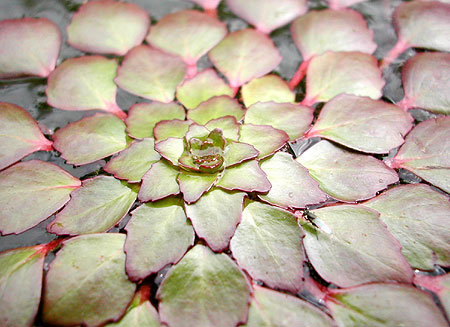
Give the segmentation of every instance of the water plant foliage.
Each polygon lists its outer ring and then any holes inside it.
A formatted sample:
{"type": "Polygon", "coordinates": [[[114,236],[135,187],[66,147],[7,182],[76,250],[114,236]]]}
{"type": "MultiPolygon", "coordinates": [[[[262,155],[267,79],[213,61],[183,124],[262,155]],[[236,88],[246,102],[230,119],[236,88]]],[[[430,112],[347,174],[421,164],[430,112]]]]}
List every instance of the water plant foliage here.
{"type": "Polygon", "coordinates": [[[90,0],[80,4],[64,1],[71,9],[65,20],[29,12],[23,17],[8,17],[0,22],[0,247],[0,327],[62,326],[169,327],[436,326],[449,326],[450,294],[450,116],[450,3],[416,0],[383,7],[390,30],[398,39],[391,39],[392,50],[382,44],[361,0],[330,0],[326,7],[300,0],[182,0],[170,2],[162,15],[157,1],[90,0]],[[17,88],[31,93],[32,103],[12,96],[17,88]]]}

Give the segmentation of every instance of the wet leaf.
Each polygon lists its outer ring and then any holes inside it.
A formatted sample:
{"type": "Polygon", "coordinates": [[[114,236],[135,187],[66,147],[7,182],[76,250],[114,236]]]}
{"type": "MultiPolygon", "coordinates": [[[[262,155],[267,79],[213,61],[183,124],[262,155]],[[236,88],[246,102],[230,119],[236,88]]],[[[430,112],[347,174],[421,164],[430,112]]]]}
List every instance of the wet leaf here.
{"type": "Polygon", "coordinates": [[[237,141],[239,137],[239,128],[240,124],[237,122],[235,117],[231,116],[226,116],[224,117],[218,118],[211,120],[207,123],[205,125],[206,128],[211,131],[217,128],[221,130],[223,134],[223,137],[227,139],[237,141]]]}
{"type": "Polygon", "coordinates": [[[195,204],[185,204],[186,214],[192,223],[197,235],[205,240],[213,251],[221,251],[227,248],[231,237],[234,233],[236,226],[241,220],[243,201],[245,193],[234,193],[226,192],[218,188],[215,188],[202,196],[195,204]]]}
{"type": "Polygon", "coordinates": [[[47,77],[55,67],[61,45],[62,39],[61,33],[59,29],[53,22],[46,18],[30,18],[1,20],[0,24],[0,79],[14,78],[26,76],[30,76],[47,77]]]}
{"type": "Polygon", "coordinates": [[[31,153],[41,150],[48,151],[52,150],[52,142],[45,138],[40,129],[38,124],[26,110],[21,107],[8,103],[0,102],[0,170],[7,167],[31,153]]]}
{"type": "Polygon", "coordinates": [[[190,119],[199,124],[204,125],[211,120],[227,116],[231,116],[235,117],[237,121],[241,120],[245,113],[245,112],[241,105],[234,99],[228,96],[216,96],[202,103],[197,107],[188,111],[187,115],[188,119],[190,119]]]}
{"type": "Polygon", "coordinates": [[[265,125],[259,125],[245,124],[240,126],[240,134],[239,141],[253,145],[260,153],[258,158],[264,158],[271,155],[278,150],[284,146],[289,139],[289,137],[284,131],[276,129],[271,126],[265,125]]]}
{"type": "Polygon", "coordinates": [[[446,266],[450,266],[450,230],[448,226],[448,218],[450,215],[450,205],[448,196],[440,194],[427,185],[419,184],[396,186],[363,204],[381,213],[380,217],[387,226],[389,230],[402,245],[402,252],[411,266],[418,269],[425,270],[433,270],[435,264],[446,266]]]}
{"type": "Polygon", "coordinates": [[[229,168],[225,169],[221,178],[217,184],[217,186],[227,190],[239,190],[247,192],[269,192],[271,185],[266,175],[262,170],[256,160],[250,160],[229,168]]]}
{"type": "Polygon", "coordinates": [[[414,284],[418,285],[434,292],[438,297],[441,303],[444,308],[448,317],[450,314],[450,275],[448,272],[447,274],[439,276],[416,275],[414,280],[414,284]]]}
{"type": "Polygon", "coordinates": [[[319,220],[327,228],[318,228],[305,220],[301,223],[306,235],[303,241],[306,252],[311,263],[322,278],[327,281],[342,287],[349,287],[371,282],[384,281],[394,281],[406,283],[411,283],[414,273],[401,253],[401,246],[388,231],[384,224],[380,221],[378,212],[364,206],[348,205],[336,206],[326,207],[310,211],[314,218],[319,220]]]}
{"type": "Polygon", "coordinates": [[[389,168],[380,161],[370,156],[350,152],[340,148],[327,141],[320,141],[296,159],[302,165],[307,168],[311,176],[319,182],[321,189],[333,197],[346,202],[352,202],[370,198],[375,196],[377,192],[383,190],[389,185],[398,181],[398,176],[395,171],[389,168]]]}
{"type": "Polygon", "coordinates": [[[125,149],[127,146],[127,136],[125,130],[125,124],[120,119],[113,115],[107,114],[95,114],[97,115],[87,117],[75,122],[71,123],[56,131],[53,136],[54,142],[53,147],[60,152],[62,157],[70,164],[81,165],[87,164],[106,157],[125,149]]]}
{"type": "Polygon", "coordinates": [[[51,233],[62,235],[66,234],[73,235],[103,232],[107,231],[120,222],[121,219],[127,214],[137,197],[137,192],[135,192],[111,176],[99,176],[91,179],[84,180],[81,187],[71,193],[71,199],[62,211],[56,215],[56,219],[47,226],[47,231],[51,233]]]}
{"type": "Polygon", "coordinates": [[[292,158],[290,154],[282,152],[278,152],[271,157],[261,162],[261,168],[266,174],[272,186],[269,192],[265,195],[257,195],[260,199],[271,204],[285,208],[303,208],[309,204],[317,204],[327,200],[327,195],[320,190],[319,185],[308,173],[308,170],[292,158]]]}
{"type": "Polygon", "coordinates": [[[178,264],[171,269],[158,290],[157,296],[160,300],[159,309],[161,321],[166,323],[173,327],[196,327],[200,326],[211,327],[224,327],[233,326],[246,320],[250,288],[244,275],[232,260],[226,254],[215,254],[205,246],[195,245],[178,264]]]}
{"type": "Polygon", "coordinates": [[[388,284],[376,283],[342,290],[334,290],[327,298],[326,304],[333,316],[339,326],[372,326],[376,327],[399,326],[408,326],[415,327],[430,326],[443,327],[448,325],[430,295],[408,285],[388,284]]]}
{"type": "Polygon", "coordinates": [[[404,141],[403,137],[412,127],[412,117],[396,106],[379,100],[373,100],[367,97],[360,97],[346,94],[342,94],[327,102],[321,110],[318,118],[311,130],[307,132],[307,137],[320,136],[344,145],[353,149],[370,153],[387,153],[392,149],[401,145],[404,141]]]}
{"type": "Polygon", "coordinates": [[[50,163],[37,160],[22,162],[0,172],[0,208],[0,229],[3,234],[20,233],[36,225],[47,218],[63,206],[69,199],[69,194],[80,186],[81,182],[62,169],[50,163]]]}
{"type": "Polygon", "coordinates": [[[291,91],[288,84],[277,75],[270,74],[262,77],[251,80],[250,82],[242,86],[241,90],[243,101],[246,107],[248,107],[258,102],[295,103],[295,92],[291,91]]]}
{"type": "Polygon", "coordinates": [[[275,29],[287,24],[294,19],[307,11],[307,1],[303,0],[248,0],[244,1],[238,0],[226,0],[227,5],[234,14],[253,25],[259,30],[264,33],[269,34],[275,29]]]}
{"type": "Polygon", "coordinates": [[[116,103],[116,93],[117,87],[114,83],[114,77],[116,76],[117,64],[116,60],[107,58],[100,56],[84,56],[77,58],[72,58],[68,59],[58,66],[49,76],[46,90],[47,100],[48,104],[59,109],[76,111],[93,110],[104,110],[115,114],[122,119],[127,115],[120,109],[116,103]]]}
{"type": "Polygon", "coordinates": [[[71,23],[67,26],[68,42],[71,46],[86,52],[106,54],[115,54],[121,56],[125,55],[130,49],[142,43],[149,27],[149,16],[147,12],[134,4],[110,0],[95,1],[84,3],[73,16],[71,23]]]}
{"type": "Polygon", "coordinates": [[[297,223],[296,216],[287,211],[271,206],[257,202],[249,202],[242,213],[242,219],[230,243],[230,248],[240,267],[246,270],[253,279],[260,280],[270,287],[286,290],[296,293],[302,286],[304,254],[301,242],[303,234],[297,223]]]}
{"type": "Polygon", "coordinates": [[[406,169],[447,192],[450,192],[450,139],[449,135],[450,129],[450,117],[441,117],[427,120],[415,126],[413,130],[408,135],[404,144],[400,149],[397,154],[388,164],[394,168],[402,168],[406,169]]]}
{"type": "Polygon", "coordinates": [[[44,322],[48,324],[69,326],[79,324],[90,326],[99,326],[110,320],[117,320],[122,316],[133,297],[136,286],[130,282],[125,272],[125,254],[123,250],[125,234],[104,233],[79,236],[63,242],[64,246],[57,254],[55,259],[51,264],[46,276],[43,300],[42,318],[44,322]]]}
{"type": "Polygon", "coordinates": [[[267,103],[255,103],[247,109],[244,122],[247,124],[262,125],[268,125],[285,132],[288,134],[290,140],[293,141],[303,136],[304,132],[309,128],[313,118],[313,111],[311,108],[295,104],[285,103],[265,102],[267,103]]]}
{"type": "Polygon", "coordinates": [[[132,218],[125,228],[127,232],[127,239],[125,245],[125,251],[127,255],[126,266],[127,272],[132,280],[136,280],[143,279],[149,275],[158,271],[168,264],[176,262],[181,259],[186,251],[194,242],[195,235],[191,225],[187,219],[180,199],[171,197],[157,202],[144,204],[132,212],[132,218]]]}
{"type": "Polygon", "coordinates": [[[168,196],[177,194],[181,191],[177,182],[177,178],[179,171],[168,163],[167,161],[161,160],[152,165],[149,171],[144,175],[138,196],[140,201],[145,202],[159,200],[168,196]]]}
{"type": "Polygon", "coordinates": [[[148,99],[167,103],[171,102],[174,98],[176,87],[184,78],[186,71],[186,64],[178,57],[150,47],[145,45],[141,45],[134,48],[128,52],[118,70],[115,80],[118,86],[128,92],[142,97],[148,99]]]}
{"type": "Polygon", "coordinates": [[[278,66],[282,59],[280,54],[273,42],[269,37],[258,31],[253,29],[243,29],[230,34],[209,52],[209,57],[215,66],[228,80],[231,87],[236,88],[255,78],[261,77],[268,73],[278,66]]]}

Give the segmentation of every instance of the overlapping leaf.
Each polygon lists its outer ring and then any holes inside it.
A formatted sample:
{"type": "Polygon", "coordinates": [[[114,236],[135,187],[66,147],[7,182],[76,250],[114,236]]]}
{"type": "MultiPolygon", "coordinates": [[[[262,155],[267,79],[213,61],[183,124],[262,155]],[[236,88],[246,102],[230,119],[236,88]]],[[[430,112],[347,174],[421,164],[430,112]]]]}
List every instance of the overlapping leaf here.
{"type": "Polygon", "coordinates": [[[295,93],[291,91],[287,83],[277,75],[270,74],[262,77],[251,80],[250,82],[244,85],[241,90],[243,101],[246,107],[249,107],[255,103],[260,102],[270,102],[272,101],[278,103],[294,103],[295,99],[295,93]]]}
{"type": "Polygon", "coordinates": [[[268,125],[259,125],[245,124],[240,126],[239,137],[239,141],[253,145],[259,152],[258,158],[264,158],[271,155],[284,146],[289,139],[289,137],[284,131],[280,130],[268,125]]]}
{"type": "Polygon", "coordinates": [[[217,96],[212,98],[207,101],[203,102],[197,107],[188,111],[187,116],[191,120],[200,124],[206,124],[208,121],[226,116],[233,116],[238,121],[244,116],[245,112],[241,105],[234,99],[228,96],[217,96]]]}
{"type": "Polygon", "coordinates": [[[270,191],[271,185],[266,175],[259,165],[257,161],[254,160],[250,160],[239,165],[226,169],[223,174],[220,180],[218,181],[217,186],[227,190],[239,190],[247,192],[259,192],[264,193],[270,191]]]}
{"type": "Polygon", "coordinates": [[[159,200],[171,195],[175,195],[180,192],[180,188],[177,182],[179,171],[174,169],[167,161],[161,160],[152,165],[149,171],[144,175],[141,187],[138,195],[140,200],[144,202],[149,201],[154,201],[159,200]]]}
{"type": "Polygon", "coordinates": [[[420,275],[415,276],[414,283],[415,284],[432,291],[437,295],[440,301],[446,312],[447,316],[450,314],[450,275],[448,272],[447,274],[438,276],[434,276],[420,275]]]}

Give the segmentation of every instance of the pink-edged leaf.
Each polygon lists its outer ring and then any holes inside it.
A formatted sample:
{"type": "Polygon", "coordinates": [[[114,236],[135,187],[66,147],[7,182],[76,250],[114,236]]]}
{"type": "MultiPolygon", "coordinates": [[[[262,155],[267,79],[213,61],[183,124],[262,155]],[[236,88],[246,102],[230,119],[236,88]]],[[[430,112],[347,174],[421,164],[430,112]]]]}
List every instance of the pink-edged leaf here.
{"type": "Polygon", "coordinates": [[[225,169],[221,178],[217,184],[217,186],[227,190],[241,190],[247,192],[260,192],[262,193],[270,191],[271,185],[266,175],[256,160],[250,160],[229,168],[225,169]]]}
{"type": "Polygon", "coordinates": [[[75,111],[94,110],[104,110],[115,114],[122,119],[127,115],[120,109],[116,103],[116,93],[117,87],[114,83],[114,79],[118,65],[116,59],[110,59],[100,56],[83,56],[83,57],[67,59],[50,74],[46,90],[48,104],[59,109],[75,111]]]}
{"type": "Polygon", "coordinates": [[[240,222],[241,218],[245,193],[228,192],[215,188],[202,196],[195,204],[185,204],[186,215],[191,221],[197,235],[205,240],[211,249],[215,251],[221,251],[227,248],[230,240],[234,233],[237,225],[240,222]]]}
{"type": "Polygon", "coordinates": [[[223,134],[223,137],[227,139],[237,141],[239,137],[239,126],[240,126],[235,117],[231,116],[227,116],[219,118],[218,118],[211,120],[207,123],[205,125],[206,128],[211,131],[217,128],[221,130],[223,134]]]}
{"type": "Polygon", "coordinates": [[[127,273],[132,280],[138,280],[143,279],[149,275],[158,271],[168,264],[176,262],[180,260],[186,251],[194,242],[195,234],[190,223],[187,219],[183,208],[181,199],[172,197],[157,202],[144,204],[132,212],[132,218],[125,228],[127,232],[127,238],[124,249],[127,255],[126,265],[127,273]]]}
{"type": "Polygon", "coordinates": [[[450,194],[450,117],[441,117],[439,118],[426,120],[415,126],[413,130],[407,135],[405,142],[397,154],[392,160],[388,161],[389,165],[394,168],[403,168],[410,171],[434,185],[442,189],[450,194]]]}
{"type": "Polygon", "coordinates": [[[450,314],[450,273],[446,273],[448,274],[438,276],[416,275],[414,279],[414,284],[415,284],[432,291],[437,295],[441,303],[444,308],[448,317],[450,314]]]}
{"type": "Polygon", "coordinates": [[[226,25],[217,19],[207,14],[193,10],[183,10],[165,16],[155,25],[153,25],[146,39],[150,45],[172,54],[180,56],[189,66],[193,66],[194,72],[197,61],[223,39],[227,33],[226,25]]]}
{"type": "Polygon", "coordinates": [[[38,124],[26,110],[14,104],[0,102],[0,170],[7,167],[31,153],[41,150],[48,151],[52,150],[52,142],[45,138],[40,129],[38,124]]]}
{"type": "Polygon", "coordinates": [[[227,116],[231,116],[235,117],[237,121],[241,120],[245,113],[245,111],[236,99],[223,95],[225,96],[217,96],[210,99],[202,103],[197,107],[188,111],[187,117],[193,121],[199,124],[204,125],[211,120],[227,116]]]}
{"type": "Polygon", "coordinates": [[[318,118],[311,130],[309,130],[306,136],[309,137],[320,136],[344,145],[350,148],[361,151],[371,153],[388,153],[390,150],[399,146],[404,142],[403,138],[412,127],[413,117],[396,106],[379,100],[374,100],[370,98],[346,94],[342,94],[337,96],[325,104],[321,110],[318,118]]]}
{"type": "Polygon", "coordinates": [[[173,119],[171,120],[166,120],[158,122],[153,130],[155,139],[157,142],[165,140],[169,138],[183,138],[189,130],[189,127],[192,123],[192,121],[186,120],[173,119]]]}
{"type": "Polygon", "coordinates": [[[149,171],[144,175],[138,196],[140,201],[145,202],[159,200],[171,195],[175,195],[179,193],[180,189],[177,181],[177,177],[179,173],[178,169],[177,169],[164,160],[160,160],[152,165],[149,171]]]}
{"type": "Polygon", "coordinates": [[[270,287],[286,290],[296,293],[302,287],[303,265],[305,258],[301,242],[303,234],[297,222],[295,215],[282,209],[257,202],[248,202],[242,213],[242,218],[230,243],[230,248],[240,267],[246,270],[253,279],[260,280],[270,287]]]}
{"type": "Polygon", "coordinates": [[[178,165],[178,160],[182,155],[184,151],[184,140],[181,138],[170,137],[155,144],[155,150],[164,158],[169,161],[176,166],[178,165]]]}
{"type": "Polygon", "coordinates": [[[176,119],[185,120],[185,111],[181,106],[173,102],[169,103],[161,103],[156,101],[151,103],[141,103],[133,105],[130,109],[126,121],[128,134],[135,138],[141,138],[154,137],[153,130],[157,123],[164,120],[171,120],[176,119]]]}
{"type": "Polygon", "coordinates": [[[255,78],[261,77],[276,68],[281,61],[282,57],[271,39],[263,33],[253,29],[245,29],[231,33],[214,48],[210,51],[209,56],[214,65],[228,80],[231,87],[236,88],[255,78]]]}
{"type": "Polygon", "coordinates": [[[159,306],[160,319],[172,327],[190,327],[207,326],[224,327],[233,326],[246,320],[250,290],[250,286],[244,274],[226,254],[215,254],[207,246],[197,245],[184,256],[182,260],[169,271],[157,292],[157,298],[160,299],[159,306]]]}
{"type": "Polygon", "coordinates": [[[221,78],[217,74],[214,69],[206,69],[199,73],[192,78],[185,81],[177,87],[176,96],[179,101],[188,109],[192,109],[204,102],[215,96],[226,95],[232,97],[233,95],[233,89],[221,78]]]}
{"type": "Polygon", "coordinates": [[[249,310],[248,321],[244,326],[249,327],[271,327],[275,326],[280,327],[309,327],[313,326],[332,327],[335,325],[332,319],[322,311],[313,305],[305,301],[293,296],[256,285],[253,285],[253,295],[249,310]]]}
{"type": "Polygon", "coordinates": [[[337,199],[347,202],[352,202],[372,198],[380,191],[399,180],[398,176],[394,170],[389,168],[382,162],[370,156],[350,152],[340,148],[327,141],[323,140],[311,147],[295,160],[307,168],[311,176],[319,182],[320,188],[328,194],[337,199]]]}
{"type": "Polygon", "coordinates": [[[14,19],[4,20],[0,22],[0,79],[30,76],[47,77],[54,68],[57,60],[61,45],[62,39],[61,33],[58,27],[51,21],[45,18],[23,18],[21,19],[14,19]]]}
{"type": "Polygon", "coordinates": [[[319,221],[315,226],[305,220],[300,222],[306,234],[303,242],[306,252],[311,263],[322,278],[341,287],[349,287],[365,283],[380,281],[394,281],[406,283],[411,283],[414,273],[401,253],[401,247],[398,241],[393,238],[379,218],[379,213],[367,207],[354,205],[340,205],[311,210],[310,214],[314,222],[319,221]]]}
{"type": "Polygon", "coordinates": [[[239,141],[253,145],[260,153],[258,158],[264,158],[271,155],[278,150],[284,146],[289,140],[289,136],[284,131],[280,130],[268,125],[259,125],[245,124],[240,127],[240,133],[239,141]]]}
{"type": "Polygon", "coordinates": [[[285,103],[266,102],[264,103],[255,103],[247,109],[244,120],[245,124],[264,125],[269,125],[277,129],[285,132],[289,136],[289,140],[293,141],[303,136],[304,132],[309,128],[313,118],[313,110],[312,108],[295,104],[285,103]]]}
{"type": "Polygon", "coordinates": [[[142,97],[148,99],[167,103],[171,102],[174,98],[176,87],[184,78],[186,71],[186,64],[178,57],[150,47],[146,45],[141,45],[134,48],[128,52],[118,70],[115,80],[118,86],[128,92],[142,97]]]}
{"type": "Polygon", "coordinates": [[[225,167],[235,166],[233,165],[239,164],[247,160],[256,158],[259,154],[259,151],[255,147],[251,145],[246,143],[236,142],[229,142],[226,147],[223,155],[225,167]]]}
{"type": "Polygon", "coordinates": [[[160,155],[154,149],[154,139],[150,138],[144,138],[143,140],[134,142],[127,148],[111,159],[103,168],[107,172],[113,174],[116,178],[128,180],[130,182],[139,182],[145,174],[150,168],[153,163],[159,161],[160,155]]]}
{"type": "Polygon", "coordinates": [[[412,267],[423,270],[433,270],[435,264],[443,266],[450,266],[450,229],[448,223],[448,217],[450,217],[450,205],[448,196],[442,194],[434,190],[427,185],[419,184],[412,184],[394,187],[390,189],[377,197],[366,202],[363,204],[381,213],[380,217],[387,226],[389,230],[400,243],[402,246],[402,252],[412,267]]]}
{"type": "Polygon", "coordinates": [[[368,0],[327,0],[329,7],[335,10],[337,10],[352,6],[358,3],[364,2],[368,0]]]}
{"type": "Polygon", "coordinates": [[[334,10],[327,9],[318,11],[311,11],[307,14],[296,19],[291,26],[291,34],[295,44],[301,53],[304,60],[307,61],[313,57],[329,51],[339,52],[340,51],[357,51],[369,54],[373,53],[377,46],[373,39],[373,31],[367,28],[367,24],[362,15],[358,12],[352,9],[334,10]]]}
{"type": "Polygon", "coordinates": [[[342,93],[352,94],[360,96],[366,96],[375,99],[379,99],[382,95],[382,89],[385,84],[381,71],[378,66],[376,58],[368,54],[360,52],[327,52],[321,55],[313,57],[310,62],[307,71],[307,79],[306,96],[302,103],[306,105],[311,105],[317,102],[325,102],[342,93]]]}
{"type": "Polygon", "coordinates": [[[122,120],[115,116],[110,114],[98,114],[90,116],[69,124],[55,132],[53,136],[54,142],[53,147],[60,152],[62,157],[70,164],[81,165],[93,162],[111,155],[123,150],[127,147],[127,135],[125,131],[126,126],[122,120]]]}
{"type": "Polygon", "coordinates": [[[277,75],[270,74],[259,78],[254,79],[242,86],[241,92],[244,104],[248,107],[258,102],[270,102],[272,101],[278,103],[295,103],[295,92],[291,91],[287,82],[277,75]]]}
{"type": "Polygon", "coordinates": [[[211,174],[199,172],[199,173],[181,170],[177,178],[179,184],[180,190],[183,194],[184,201],[188,204],[194,203],[206,192],[213,186],[218,176],[218,173],[211,174]]]}
{"type": "Polygon", "coordinates": [[[327,297],[326,304],[335,320],[339,326],[404,326],[417,327],[430,326],[443,327],[448,325],[445,319],[430,295],[411,286],[407,285],[384,283],[376,283],[342,290],[333,290],[327,297]]]}
{"type": "Polygon", "coordinates": [[[437,113],[450,114],[450,80],[448,77],[450,74],[450,53],[431,53],[421,53],[408,60],[403,67],[402,72],[402,78],[405,97],[399,104],[406,109],[418,107],[437,113]]]}
{"type": "Polygon", "coordinates": [[[142,43],[147,32],[150,21],[148,13],[136,5],[128,3],[111,0],[98,0],[84,3],[73,16],[71,22],[67,28],[68,39],[67,41],[71,46],[86,52],[106,54],[113,54],[121,56],[125,55],[130,49],[142,43]]]}
{"type": "Polygon", "coordinates": [[[57,166],[50,163],[37,160],[22,162],[0,172],[0,215],[0,230],[3,234],[20,233],[36,225],[47,218],[63,206],[69,199],[70,193],[82,184],[79,180],[57,166]]]}
{"type": "Polygon", "coordinates": [[[240,0],[226,0],[227,5],[234,14],[243,19],[254,26],[260,31],[267,34],[278,28],[287,24],[297,17],[305,13],[308,8],[306,0],[248,0],[244,1],[240,0]]]}
{"type": "Polygon", "coordinates": [[[67,204],[64,209],[57,214],[55,220],[50,223],[47,227],[48,232],[61,235],[74,235],[94,233],[107,231],[120,222],[121,219],[127,214],[137,197],[137,192],[124,185],[118,180],[111,176],[98,176],[91,179],[84,180],[81,187],[71,193],[71,199],[67,204]]]}
{"type": "Polygon", "coordinates": [[[206,10],[212,10],[216,9],[221,0],[188,0],[195,3],[199,5],[205,9],[206,10]]]}
{"type": "Polygon", "coordinates": [[[69,239],[63,243],[63,247],[57,254],[46,275],[43,300],[42,319],[46,324],[65,326],[81,325],[88,326],[100,326],[111,320],[118,320],[125,312],[134,295],[136,285],[129,280],[125,272],[125,255],[123,248],[125,241],[125,234],[103,233],[84,235],[69,239]]]}
{"type": "Polygon", "coordinates": [[[290,154],[282,152],[278,152],[272,157],[261,162],[261,168],[266,174],[268,179],[272,185],[270,191],[265,195],[257,195],[260,199],[271,204],[286,208],[303,208],[307,205],[316,204],[327,200],[327,195],[319,189],[319,184],[308,174],[308,170],[292,158],[290,154]]]}
{"type": "Polygon", "coordinates": [[[208,136],[208,135],[210,132],[205,126],[195,123],[194,123],[189,126],[188,130],[185,135],[186,140],[188,140],[191,138],[195,137],[200,138],[208,136]]]}

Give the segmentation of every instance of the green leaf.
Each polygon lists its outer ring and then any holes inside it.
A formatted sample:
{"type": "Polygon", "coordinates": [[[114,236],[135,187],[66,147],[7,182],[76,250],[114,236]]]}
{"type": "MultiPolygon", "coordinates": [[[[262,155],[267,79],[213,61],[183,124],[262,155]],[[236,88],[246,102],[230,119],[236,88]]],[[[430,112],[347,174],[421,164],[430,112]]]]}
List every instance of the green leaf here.
{"type": "Polygon", "coordinates": [[[165,140],[169,138],[180,138],[180,139],[184,137],[188,131],[192,121],[186,120],[173,119],[171,120],[167,120],[161,121],[157,124],[153,130],[155,139],[159,142],[165,140]]]}
{"type": "Polygon", "coordinates": [[[292,103],[295,103],[295,92],[292,91],[287,83],[277,75],[270,74],[262,77],[251,80],[250,82],[242,86],[241,92],[244,104],[248,107],[258,102],[292,103]]]}
{"type": "Polygon", "coordinates": [[[180,189],[183,194],[184,201],[188,204],[196,202],[199,198],[213,186],[218,176],[218,173],[209,174],[201,172],[197,173],[195,172],[181,171],[177,178],[179,185],[180,189]]]}
{"type": "Polygon", "coordinates": [[[240,266],[248,272],[253,279],[260,280],[270,287],[286,290],[296,293],[300,290],[303,284],[303,265],[305,258],[301,242],[303,234],[297,222],[295,215],[285,210],[257,202],[249,202],[243,211],[242,218],[230,243],[230,248],[234,257],[240,266]]]}
{"type": "Polygon", "coordinates": [[[271,185],[266,175],[262,170],[256,160],[250,160],[229,168],[226,168],[217,184],[217,186],[227,190],[241,190],[247,192],[269,192],[271,185]]]}
{"type": "Polygon", "coordinates": [[[209,120],[205,125],[206,128],[211,131],[215,129],[219,129],[222,131],[224,138],[237,141],[239,136],[239,123],[237,122],[235,117],[231,116],[226,116],[220,118],[209,120]]]}
{"type": "Polygon", "coordinates": [[[161,158],[161,160],[153,164],[149,171],[144,175],[141,187],[138,194],[139,200],[143,202],[159,200],[168,196],[177,194],[181,191],[177,182],[177,177],[180,171],[161,158]]]}
{"type": "Polygon", "coordinates": [[[183,155],[184,149],[184,140],[180,138],[169,137],[169,138],[155,144],[155,150],[164,158],[169,161],[176,166],[178,165],[178,159],[183,155]]]}
{"type": "Polygon", "coordinates": [[[187,218],[182,206],[182,201],[177,198],[170,197],[153,203],[147,203],[139,207],[131,213],[132,217],[126,227],[127,235],[127,239],[125,245],[125,251],[127,255],[126,268],[128,274],[132,280],[138,280],[146,278],[149,275],[158,271],[168,264],[178,262],[186,251],[194,242],[195,235],[191,225],[187,218]]]}
{"type": "Polygon", "coordinates": [[[259,125],[245,124],[240,126],[240,134],[239,141],[245,143],[253,145],[260,153],[258,157],[260,159],[264,158],[271,155],[281,148],[289,141],[289,137],[284,131],[276,129],[271,126],[267,125],[259,125]]]}
{"type": "Polygon", "coordinates": [[[211,120],[227,116],[231,116],[235,117],[237,121],[241,120],[245,113],[244,109],[241,106],[236,100],[228,96],[217,96],[212,98],[207,101],[203,102],[196,108],[188,111],[187,117],[193,121],[199,124],[204,125],[211,120]]]}
{"type": "Polygon", "coordinates": [[[250,288],[245,276],[231,259],[225,254],[215,254],[205,246],[197,245],[184,256],[180,262],[171,269],[158,290],[157,297],[160,301],[159,310],[161,321],[166,323],[172,327],[224,327],[233,326],[246,320],[250,288]]]}
{"type": "Polygon", "coordinates": [[[246,143],[236,142],[229,142],[224,152],[224,163],[226,167],[235,166],[233,165],[239,164],[247,160],[256,158],[259,154],[259,151],[255,149],[252,145],[246,143]]]}

